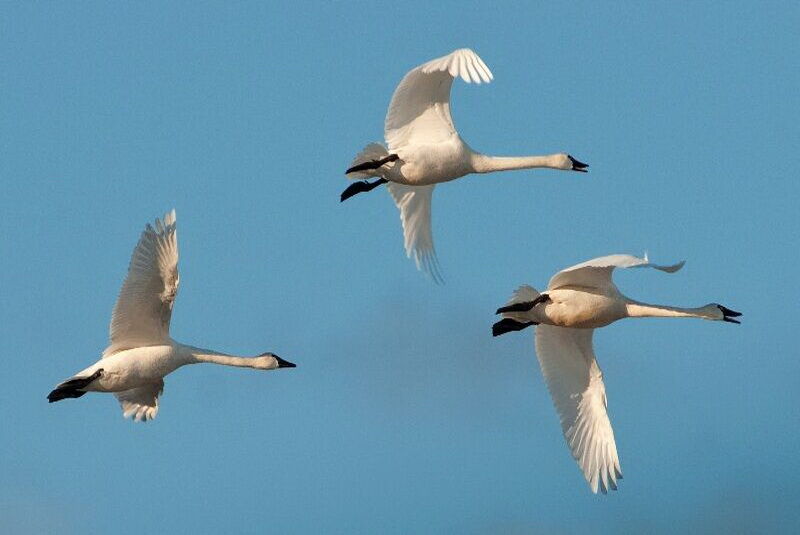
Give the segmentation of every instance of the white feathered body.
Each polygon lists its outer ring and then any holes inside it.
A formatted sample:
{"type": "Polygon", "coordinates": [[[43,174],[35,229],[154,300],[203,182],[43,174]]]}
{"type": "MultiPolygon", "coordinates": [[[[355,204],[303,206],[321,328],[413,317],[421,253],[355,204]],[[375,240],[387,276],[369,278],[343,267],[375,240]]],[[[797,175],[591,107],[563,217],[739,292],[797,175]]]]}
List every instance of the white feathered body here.
{"type": "Polygon", "coordinates": [[[406,185],[415,186],[431,185],[450,181],[474,172],[471,162],[473,152],[465,142],[457,135],[453,135],[449,140],[433,144],[405,146],[394,151],[401,158],[383,173],[383,177],[390,181],[406,185]]]}
{"type": "MultiPolygon", "coordinates": [[[[626,309],[622,296],[615,287],[605,288],[597,288],[567,287],[546,291],[550,299],[544,304],[540,304],[527,312],[511,312],[503,315],[518,321],[533,321],[539,324],[551,325],[560,327],[592,329],[605,326],[627,316],[626,309]]],[[[526,286],[519,289],[512,302],[531,301],[540,295],[533,288],[526,286]]]]}
{"type": "Polygon", "coordinates": [[[550,299],[545,306],[538,306],[534,310],[540,317],[537,322],[561,327],[578,328],[596,328],[606,326],[626,316],[626,308],[619,292],[608,292],[604,290],[573,288],[564,288],[546,292],[550,299]]]}
{"type": "MultiPolygon", "coordinates": [[[[381,177],[394,183],[410,186],[427,186],[450,181],[475,172],[475,168],[472,162],[475,152],[455,133],[445,141],[434,143],[417,143],[394,148],[391,152],[400,158],[396,162],[388,163],[377,169],[351,173],[348,178],[355,180],[367,177],[381,177]]],[[[371,143],[353,159],[351,166],[388,156],[389,152],[382,144],[371,143]]]]}
{"type": "Polygon", "coordinates": [[[100,360],[88,368],[78,373],[75,377],[84,377],[92,375],[99,369],[103,370],[102,375],[84,390],[102,392],[119,392],[139,387],[157,382],[178,368],[191,362],[191,354],[180,344],[173,342],[168,345],[159,345],[134,348],[117,352],[100,360]]]}

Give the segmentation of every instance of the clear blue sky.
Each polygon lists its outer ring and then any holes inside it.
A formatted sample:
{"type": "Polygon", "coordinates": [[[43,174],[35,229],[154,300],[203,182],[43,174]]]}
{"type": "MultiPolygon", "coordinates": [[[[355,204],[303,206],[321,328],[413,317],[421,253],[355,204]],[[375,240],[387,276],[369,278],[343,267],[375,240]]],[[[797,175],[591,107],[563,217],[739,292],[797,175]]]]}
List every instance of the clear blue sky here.
{"type": "Polygon", "coordinates": [[[0,532],[24,533],[266,532],[295,533],[523,533],[719,531],[788,531],[800,527],[800,450],[797,250],[800,134],[797,3],[617,4],[572,3],[568,6],[407,2],[361,4],[141,3],[4,3],[0,9],[0,332],[4,345],[4,383],[0,393],[0,532]],[[624,293],[645,300],[688,306],[717,301],[745,313],[743,326],[686,320],[633,320],[608,327],[595,337],[625,477],[619,493],[592,496],[566,449],[535,358],[530,331],[492,340],[493,311],[522,282],[542,288],[557,269],[603,254],[645,252],[656,262],[688,261],[677,275],[636,270],[616,276],[624,293]],[[475,48],[496,75],[490,86],[453,85],[453,116],[464,138],[478,151],[512,155],[567,151],[592,166],[589,174],[525,171],[472,177],[436,188],[433,231],[447,284],[437,288],[404,259],[398,215],[386,191],[376,191],[339,205],[344,169],[364,143],[380,139],[390,94],[407,69],[459,47],[475,48]],[[133,247],[144,224],[175,206],[178,215],[182,281],[171,332],[180,341],[248,355],[271,350],[298,364],[298,369],[268,373],[194,365],[168,377],[158,419],[145,425],[123,420],[115,399],[101,394],[48,406],[45,396],[55,383],[93,362],[106,345],[109,316],[133,247]]]}

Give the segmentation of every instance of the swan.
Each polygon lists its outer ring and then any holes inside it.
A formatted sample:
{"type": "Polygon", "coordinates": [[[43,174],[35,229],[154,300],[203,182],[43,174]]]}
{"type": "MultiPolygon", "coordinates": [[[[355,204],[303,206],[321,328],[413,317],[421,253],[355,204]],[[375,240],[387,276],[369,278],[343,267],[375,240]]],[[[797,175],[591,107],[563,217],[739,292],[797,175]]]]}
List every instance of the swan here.
{"type": "Polygon", "coordinates": [[[431,228],[431,202],[434,186],[469,174],[532,168],[546,168],[587,172],[588,165],[564,153],[541,156],[511,157],[493,157],[473,151],[460,137],[453,123],[450,111],[450,92],[453,80],[459,77],[468,83],[490,82],[494,76],[481,58],[472,50],[464,48],[418,66],[407,73],[395,90],[385,120],[385,145],[370,143],[356,156],[345,173],[349,179],[379,178],[375,182],[357,181],[341,193],[341,201],[385,184],[399,209],[404,232],[404,243],[407,256],[414,259],[418,268],[430,275],[436,283],[442,281],[433,243],[431,228]]]}
{"type": "Polygon", "coordinates": [[[104,351],[99,361],[57,385],[48,396],[48,401],[52,403],[68,398],[79,398],[87,392],[112,392],[117,397],[125,418],[133,417],[134,421],[147,421],[156,417],[159,407],[158,399],[164,388],[163,378],[183,365],[207,362],[222,365],[268,370],[296,366],[274,354],[266,353],[250,358],[238,357],[216,351],[178,343],[169,336],[169,326],[173,307],[179,285],[177,236],[175,211],[171,210],[160,220],[156,218],[154,226],[147,225],[133,251],[127,275],[113,310],[110,326],[110,344],[104,351]]]}
{"type": "Polygon", "coordinates": [[[564,437],[592,492],[617,490],[617,482],[622,476],[613,432],[606,409],[607,404],[603,376],[595,358],[592,341],[594,329],[608,325],[620,319],[631,317],[685,317],[739,323],[735,318],[742,314],[715,303],[696,308],[683,308],[642,303],[623,296],[612,281],[612,271],[617,268],[649,267],[669,273],[679,270],[685,262],[667,266],[651,264],[647,258],[618,254],[593,259],[563,270],[551,278],[546,291],[541,294],[526,284],[517,289],[507,305],[496,310],[504,318],[493,325],[494,336],[535,325],[535,349],[548,388],[559,416],[564,437]]]}

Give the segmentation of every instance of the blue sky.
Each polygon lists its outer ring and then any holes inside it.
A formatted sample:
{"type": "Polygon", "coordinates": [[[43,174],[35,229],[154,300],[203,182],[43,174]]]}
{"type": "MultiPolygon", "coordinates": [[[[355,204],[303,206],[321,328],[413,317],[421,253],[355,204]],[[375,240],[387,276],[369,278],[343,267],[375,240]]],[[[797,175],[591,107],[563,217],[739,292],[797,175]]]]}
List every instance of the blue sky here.
{"type": "Polygon", "coordinates": [[[523,533],[720,531],[789,531],[800,527],[800,424],[796,395],[800,365],[793,335],[800,292],[797,281],[799,107],[797,56],[800,10],[795,3],[557,5],[402,2],[353,4],[165,3],[4,4],[0,8],[0,178],[0,333],[5,345],[5,385],[0,391],[0,531],[22,533],[262,532],[523,533]],[[628,320],[605,329],[595,337],[625,478],[618,493],[592,496],[566,449],[535,358],[530,332],[491,339],[493,312],[521,282],[541,288],[556,270],[602,254],[647,252],[656,262],[688,261],[677,275],[634,270],[615,277],[624,293],[642,300],[692,307],[715,301],[745,313],[742,326],[686,320],[628,320]],[[590,174],[526,171],[472,177],[438,187],[434,196],[434,234],[447,285],[435,287],[404,258],[398,216],[387,193],[379,190],[339,205],[344,169],[365,143],[382,138],[382,122],[392,90],[408,69],[460,47],[474,48],[496,74],[490,86],[453,85],[453,116],[463,137],[477,150],[502,156],[567,151],[591,165],[590,174]],[[44,398],[55,383],[95,361],[106,344],[108,319],[133,247],[144,224],[175,206],[178,213],[182,277],[171,332],[180,341],[247,355],[272,350],[299,365],[273,374],[195,365],[168,376],[158,419],[139,426],[123,419],[114,398],[98,394],[49,406],[44,398]]]}

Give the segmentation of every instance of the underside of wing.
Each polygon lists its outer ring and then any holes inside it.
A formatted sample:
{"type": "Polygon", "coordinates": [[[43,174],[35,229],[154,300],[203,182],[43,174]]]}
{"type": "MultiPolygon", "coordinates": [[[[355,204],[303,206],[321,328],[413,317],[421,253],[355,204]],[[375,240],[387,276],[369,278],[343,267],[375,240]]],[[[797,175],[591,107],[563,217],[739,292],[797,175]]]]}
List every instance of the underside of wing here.
{"type": "Polygon", "coordinates": [[[677,271],[685,264],[684,260],[674,265],[663,266],[650,263],[646,255],[642,258],[624,254],[616,254],[593,259],[562,270],[552,277],[547,288],[551,290],[566,286],[601,287],[612,285],[612,273],[615,268],[650,267],[662,271],[670,273],[677,271]]]}
{"type": "Polygon", "coordinates": [[[408,257],[414,259],[418,268],[426,273],[437,283],[443,282],[433,243],[431,224],[431,203],[434,186],[408,186],[390,182],[387,186],[400,212],[404,235],[404,245],[408,257]]]}
{"type": "Polygon", "coordinates": [[[110,346],[103,355],[109,355],[119,350],[134,347],[168,342],[171,314],[179,283],[178,265],[178,253],[175,212],[174,210],[164,216],[163,220],[156,220],[154,226],[147,224],[132,255],[127,276],[124,282],[112,314],[110,329],[110,346]]]}
{"type": "Polygon", "coordinates": [[[158,412],[158,398],[163,391],[164,384],[163,379],[159,381],[136,388],[115,393],[115,395],[119,401],[125,418],[133,418],[134,421],[145,421],[154,419],[158,412]]]}
{"type": "Polygon", "coordinates": [[[476,53],[469,49],[460,49],[419,66],[407,73],[394,92],[385,121],[385,136],[390,152],[406,145],[417,145],[441,142],[456,134],[451,115],[449,102],[452,83],[458,76],[468,83],[490,82],[493,78],[491,71],[476,53]]]}
{"type": "Polygon", "coordinates": [[[573,457],[577,462],[592,491],[606,493],[609,489],[617,490],[617,482],[622,476],[613,432],[606,408],[607,403],[602,374],[597,364],[592,346],[593,329],[573,329],[539,324],[536,328],[536,351],[545,380],[559,416],[563,434],[573,457]]]}

